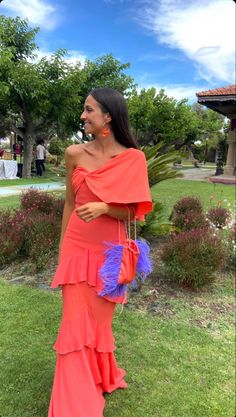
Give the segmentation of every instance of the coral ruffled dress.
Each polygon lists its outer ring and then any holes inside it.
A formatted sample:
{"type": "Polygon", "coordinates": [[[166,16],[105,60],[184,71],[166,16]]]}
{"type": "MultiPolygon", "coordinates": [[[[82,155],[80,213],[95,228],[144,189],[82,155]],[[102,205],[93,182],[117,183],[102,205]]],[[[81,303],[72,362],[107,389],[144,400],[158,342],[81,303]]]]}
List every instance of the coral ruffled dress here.
{"type": "MultiPolygon", "coordinates": [[[[114,354],[115,346],[112,331],[112,320],[116,303],[122,303],[126,301],[126,296],[109,299],[98,295],[104,286],[99,275],[99,270],[104,260],[104,241],[118,242],[118,230],[119,224],[117,219],[104,215],[88,223],[81,220],[74,211],[68,223],[62,244],[61,259],[52,284],[52,289],[62,284],[63,308],[62,321],[57,340],[54,347],[57,352],[57,361],[48,417],[103,417],[103,412],[105,401],[103,395],[104,391],[110,393],[119,388],[127,388],[124,378],[126,372],[118,367],[114,354]]],[[[146,161],[143,152],[133,148],[129,148],[113,158],[100,168],[90,172],[82,167],[76,167],[73,174],[72,182],[75,198],[75,208],[90,202],[104,202],[115,205],[135,203],[136,211],[136,218],[143,220],[146,213],[152,210],[151,197],[148,182],[146,161]]],[[[125,226],[121,223],[121,239],[125,239],[125,226]]]]}

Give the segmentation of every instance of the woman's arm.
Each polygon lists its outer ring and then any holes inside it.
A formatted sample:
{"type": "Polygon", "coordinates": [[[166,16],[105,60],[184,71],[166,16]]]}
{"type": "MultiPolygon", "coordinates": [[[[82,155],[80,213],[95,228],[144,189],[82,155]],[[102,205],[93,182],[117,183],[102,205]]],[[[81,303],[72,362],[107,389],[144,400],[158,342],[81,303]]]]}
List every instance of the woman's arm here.
{"type": "Polygon", "coordinates": [[[135,204],[129,204],[122,206],[117,206],[104,203],[107,207],[107,211],[106,214],[112,217],[117,218],[123,220],[127,220],[130,218],[131,221],[134,220],[135,214],[136,209],[135,204]]]}
{"type": "Polygon", "coordinates": [[[72,176],[74,167],[73,158],[74,153],[73,152],[70,147],[68,148],[67,148],[65,152],[66,174],[66,195],[64,208],[63,213],[62,221],[61,234],[59,246],[59,257],[60,255],[61,245],[63,240],[64,234],[70,217],[75,207],[74,196],[72,186],[72,176]]]}
{"type": "Polygon", "coordinates": [[[136,204],[130,204],[127,205],[123,204],[108,204],[104,202],[89,202],[79,207],[75,210],[77,214],[80,218],[86,222],[89,222],[97,218],[102,215],[108,215],[115,218],[123,220],[128,220],[130,215],[130,220],[134,219],[136,208],[135,210],[136,204]],[[128,206],[130,210],[128,212],[128,206]]]}

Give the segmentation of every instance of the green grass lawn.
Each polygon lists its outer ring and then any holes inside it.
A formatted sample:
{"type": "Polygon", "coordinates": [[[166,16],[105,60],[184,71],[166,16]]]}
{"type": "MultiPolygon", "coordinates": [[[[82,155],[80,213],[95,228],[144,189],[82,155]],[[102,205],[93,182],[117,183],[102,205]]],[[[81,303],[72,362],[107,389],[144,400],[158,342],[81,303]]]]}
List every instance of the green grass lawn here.
{"type": "MultiPolygon", "coordinates": [[[[150,301],[150,287],[143,286],[141,294],[136,295],[136,308],[130,308],[131,302],[126,306],[122,315],[117,311],[114,320],[114,332],[117,348],[116,355],[119,365],[127,370],[128,390],[120,390],[106,397],[105,417],[228,417],[234,416],[234,318],[233,311],[234,299],[232,274],[228,274],[211,287],[195,293],[181,290],[170,291],[156,284],[157,291],[155,301],[160,309],[159,313],[151,314],[146,307],[150,301]]],[[[56,357],[52,347],[55,341],[61,318],[61,300],[59,292],[47,292],[22,285],[6,284],[3,275],[0,281],[0,417],[46,417],[52,384],[56,357]]],[[[202,200],[206,209],[221,199],[224,205],[235,203],[234,187],[223,185],[177,179],[161,182],[152,189],[153,197],[164,203],[167,218],[177,199],[185,195],[198,195],[202,200]],[[214,201],[210,202],[210,195],[214,195],[214,201]]],[[[19,202],[19,196],[0,198],[0,207],[16,207],[19,202]]],[[[63,191],[53,192],[61,197],[63,191]]]]}
{"type": "Polygon", "coordinates": [[[215,184],[206,182],[196,181],[177,179],[173,179],[160,182],[153,187],[152,188],[152,195],[154,199],[163,203],[164,207],[165,220],[167,220],[172,210],[173,206],[178,199],[184,196],[196,196],[200,198],[206,210],[211,207],[217,205],[218,201],[222,201],[222,205],[227,208],[234,209],[235,201],[235,185],[215,184]],[[211,201],[211,195],[213,198],[211,201]]]}
{"type": "Polygon", "coordinates": [[[14,195],[10,196],[5,196],[7,197],[0,196],[0,209],[16,208],[19,207],[20,203],[20,200],[19,195],[14,195]]]}
{"type": "MultiPolygon", "coordinates": [[[[19,207],[20,205],[20,195],[13,195],[11,196],[5,196],[7,197],[0,196],[0,209],[15,208],[19,207]]],[[[55,196],[56,196],[59,198],[63,198],[65,194],[64,190],[50,190],[52,191],[47,191],[45,192],[49,192],[55,196]]]]}
{"type": "MultiPolygon", "coordinates": [[[[116,355],[119,365],[127,370],[128,390],[120,390],[106,397],[105,417],[227,417],[234,416],[234,374],[233,311],[232,306],[233,300],[232,277],[215,286],[212,291],[186,295],[180,291],[176,297],[169,297],[168,301],[172,314],[161,315],[152,315],[144,310],[131,311],[126,306],[121,316],[118,309],[114,318],[113,328],[117,347],[116,355]]],[[[0,375],[0,412],[2,417],[46,417],[55,366],[55,354],[52,348],[56,338],[61,316],[61,301],[59,292],[45,292],[20,285],[0,283],[0,310],[1,314],[0,375]]]]}
{"type": "MultiPolygon", "coordinates": [[[[205,209],[217,204],[220,199],[226,208],[228,203],[232,205],[229,207],[233,209],[235,202],[235,188],[233,185],[215,184],[197,181],[175,179],[173,180],[167,180],[159,183],[152,188],[152,195],[154,199],[163,203],[165,210],[165,217],[168,218],[173,206],[178,199],[183,196],[198,196],[203,202],[205,209]],[[210,199],[211,195],[215,198],[211,201],[210,199]]],[[[17,196],[0,197],[0,208],[15,207],[19,206],[19,197],[17,196]]],[[[58,193],[61,197],[63,194],[63,190],[58,193]]],[[[53,191],[54,195],[57,192],[53,191]]]]}
{"type": "MultiPolygon", "coordinates": [[[[57,176],[56,171],[57,171],[55,167],[49,164],[46,164],[46,170],[42,177],[34,177],[29,179],[25,179],[9,180],[0,180],[0,187],[8,187],[20,185],[25,185],[46,183],[55,182],[65,182],[65,177],[57,176]]],[[[20,203],[19,195],[15,195],[3,196],[0,195],[0,209],[15,208],[19,207],[20,203]]],[[[52,190],[51,193],[60,195],[60,196],[64,193],[61,191],[59,192],[52,190]]]]}
{"type": "Polygon", "coordinates": [[[42,177],[22,178],[11,180],[6,179],[0,181],[0,187],[6,187],[18,185],[26,185],[31,184],[46,183],[50,182],[61,181],[61,182],[65,181],[65,177],[58,176],[56,171],[60,172],[60,168],[59,167],[58,171],[57,168],[50,164],[45,164],[46,171],[44,172],[42,177]]]}
{"type": "Polygon", "coordinates": [[[12,179],[14,180],[5,179],[0,181],[0,187],[8,187],[20,185],[25,185],[38,184],[52,182],[58,181],[62,181],[62,178],[53,176],[51,175],[46,175],[42,177],[33,177],[28,179],[26,178],[12,179]]]}

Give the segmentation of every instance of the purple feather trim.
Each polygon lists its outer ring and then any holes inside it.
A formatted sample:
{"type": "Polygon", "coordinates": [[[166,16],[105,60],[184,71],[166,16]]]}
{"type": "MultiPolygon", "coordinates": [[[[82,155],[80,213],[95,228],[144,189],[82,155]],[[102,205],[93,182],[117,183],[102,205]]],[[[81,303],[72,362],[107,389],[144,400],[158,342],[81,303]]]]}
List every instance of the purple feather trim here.
{"type": "Polygon", "coordinates": [[[136,242],[139,248],[140,252],[140,253],[136,269],[136,274],[139,279],[140,277],[143,282],[147,277],[153,270],[152,264],[149,255],[150,251],[150,247],[146,241],[142,240],[136,240],[136,242]]]}
{"type": "Polygon", "coordinates": [[[149,255],[150,253],[150,247],[148,243],[146,241],[142,240],[136,240],[136,244],[138,245],[140,253],[138,261],[136,268],[136,276],[134,280],[132,281],[131,286],[133,289],[138,288],[138,279],[144,282],[149,274],[153,271],[153,268],[151,260],[149,255]]]}
{"type": "MultiPolygon", "coordinates": [[[[123,245],[119,245],[108,242],[104,242],[108,248],[105,252],[106,259],[99,271],[99,273],[102,279],[104,286],[103,290],[98,295],[103,296],[118,297],[124,295],[127,289],[127,285],[118,283],[120,268],[122,260],[123,249],[123,245]]],[[[150,247],[146,241],[142,240],[136,240],[140,253],[136,269],[136,278],[131,284],[132,287],[137,287],[137,278],[143,282],[152,271],[153,270],[150,258],[149,259],[150,247]]]]}
{"type": "Polygon", "coordinates": [[[119,297],[124,295],[126,291],[127,287],[125,284],[119,284],[118,281],[123,251],[123,245],[119,245],[108,242],[104,242],[108,248],[105,252],[106,259],[99,271],[99,273],[102,279],[104,286],[103,290],[98,294],[101,296],[119,297]]]}

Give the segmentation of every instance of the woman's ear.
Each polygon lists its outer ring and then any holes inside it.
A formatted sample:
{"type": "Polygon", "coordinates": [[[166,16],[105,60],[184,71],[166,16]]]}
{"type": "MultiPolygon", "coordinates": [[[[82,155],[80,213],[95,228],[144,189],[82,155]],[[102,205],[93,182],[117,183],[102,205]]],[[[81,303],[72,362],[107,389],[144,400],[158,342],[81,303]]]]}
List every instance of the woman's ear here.
{"type": "Polygon", "coordinates": [[[110,123],[112,119],[111,118],[110,114],[109,113],[105,113],[104,118],[105,123],[110,123]]]}

